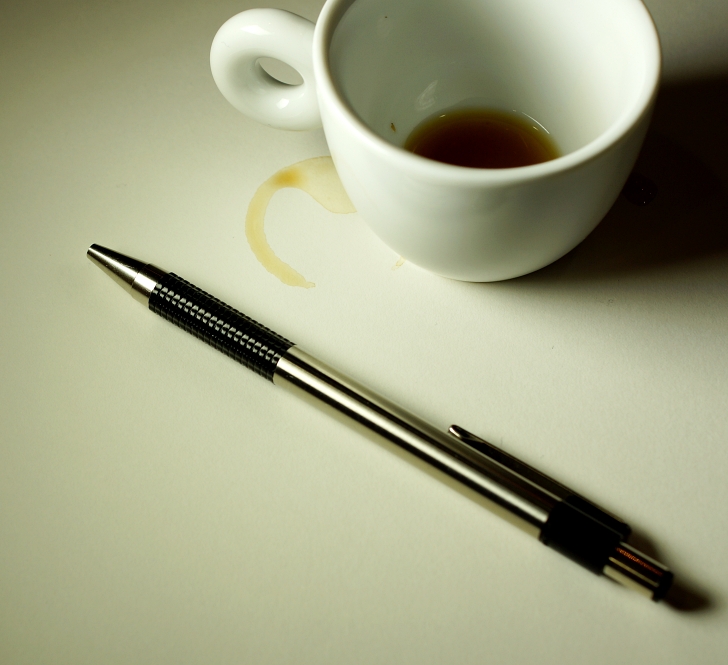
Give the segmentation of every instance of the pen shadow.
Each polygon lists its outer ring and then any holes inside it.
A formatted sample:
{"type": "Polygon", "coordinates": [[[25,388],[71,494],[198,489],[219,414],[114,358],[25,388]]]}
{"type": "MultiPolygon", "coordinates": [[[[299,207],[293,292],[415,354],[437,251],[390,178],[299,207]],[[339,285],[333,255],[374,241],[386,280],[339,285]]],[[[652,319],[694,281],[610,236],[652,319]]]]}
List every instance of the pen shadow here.
{"type": "Polygon", "coordinates": [[[633,178],[602,222],[579,246],[550,266],[510,282],[513,286],[558,283],[619,279],[624,276],[716,256],[728,258],[728,173],[724,167],[728,150],[728,125],[725,121],[725,110],[728,106],[728,75],[720,78],[665,85],[658,96],[651,126],[633,172],[633,178]],[[644,200],[639,201],[640,194],[645,194],[644,200]]]}

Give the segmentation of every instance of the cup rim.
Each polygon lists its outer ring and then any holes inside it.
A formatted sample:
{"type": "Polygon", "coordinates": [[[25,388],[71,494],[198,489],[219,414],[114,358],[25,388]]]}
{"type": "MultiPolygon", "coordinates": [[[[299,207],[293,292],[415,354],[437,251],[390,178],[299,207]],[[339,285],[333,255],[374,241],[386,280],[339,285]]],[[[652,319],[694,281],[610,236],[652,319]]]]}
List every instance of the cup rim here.
{"type": "Polygon", "coordinates": [[[330,0],[324,5],[316,24],[313,43],[313,62],[319,96],[332,101],[330,107],[341,122],[373,151],[406,171],[426,179],[473,184],[519,182],[541,178],[573,169],[595,159],[625,137],[651,109],[658,89],[661,72],[661,53],[659,36],[651,15],[641,0],[622,0],[634,5],[637,12],[642,14],[642,30],[645,41],[645,54],[646,76],[642,89],[631,108],[592,141],[578,149],[549,161],[532,165],[502,169],[483,169],[459,166],[440,162],[417,155],[390,143],[378,135],[361,120],[338,90],[331,75],[329,49],[336,27],[348,9],[356,0],[330,0]]]}

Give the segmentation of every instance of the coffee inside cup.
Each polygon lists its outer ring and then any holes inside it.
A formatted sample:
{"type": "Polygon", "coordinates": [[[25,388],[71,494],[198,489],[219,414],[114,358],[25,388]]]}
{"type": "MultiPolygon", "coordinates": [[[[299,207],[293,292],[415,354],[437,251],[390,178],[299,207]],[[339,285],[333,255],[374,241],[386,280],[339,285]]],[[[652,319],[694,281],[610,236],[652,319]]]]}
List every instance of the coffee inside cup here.
{"type": "Polygon", "coordinates": [[[537,164],[556,158],[559,153],[548,132],[533,119],[513,113],[481,108],[461,109],[456,108],[435,114],[417,125],[407,138],[403,147],[418,155],[448,164],[472,168],[513,168],[537,164]]]}

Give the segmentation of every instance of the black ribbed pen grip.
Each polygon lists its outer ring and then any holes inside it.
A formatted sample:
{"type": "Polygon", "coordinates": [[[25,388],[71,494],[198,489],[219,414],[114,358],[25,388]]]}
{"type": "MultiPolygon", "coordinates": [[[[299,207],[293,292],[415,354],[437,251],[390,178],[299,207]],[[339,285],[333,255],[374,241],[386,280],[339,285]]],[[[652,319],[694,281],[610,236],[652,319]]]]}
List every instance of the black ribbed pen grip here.
{"type": "Polygon", "coordinates": [[[169,272],[157,285],[149,298],[149,309],[271,381],[279,359],[293,344],[286,339],[174,274],[169,272]]]}

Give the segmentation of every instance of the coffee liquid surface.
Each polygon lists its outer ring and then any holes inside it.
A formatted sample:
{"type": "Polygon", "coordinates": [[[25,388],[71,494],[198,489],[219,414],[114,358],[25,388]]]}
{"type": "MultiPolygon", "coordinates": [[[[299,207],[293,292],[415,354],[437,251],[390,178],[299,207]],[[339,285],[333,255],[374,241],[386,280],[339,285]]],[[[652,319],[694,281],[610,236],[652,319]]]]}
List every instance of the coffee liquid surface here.
{"type": "Polygon", "coordinates": [[[425,120],[414,129],[404,144],[405,149],[424,157],[450,164],[473,168],[499,169],[526,166],[551,160],[559,156],[558,150],[545,130],[529,119],[505,112],[485,109],[455,109],[425,120]]]}

